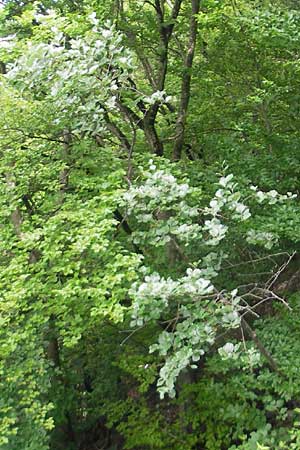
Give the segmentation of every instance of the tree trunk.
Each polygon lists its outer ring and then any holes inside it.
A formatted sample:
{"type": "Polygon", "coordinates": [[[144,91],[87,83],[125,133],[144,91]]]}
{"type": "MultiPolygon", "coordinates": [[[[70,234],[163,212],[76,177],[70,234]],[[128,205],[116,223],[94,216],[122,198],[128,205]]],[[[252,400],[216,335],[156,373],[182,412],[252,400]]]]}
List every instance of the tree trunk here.
{"type": "Polygon", "coordinates": [[[187,114],[190,98],[192,71],[193,62],[197,40],[198,29],[196,16],[199,12],[200,6],[200,0],[192,0],[192,9],[190,23],[190,29],[189,42],[184,65],[181,88],[181,94],[179,110],[176,125],[176,139],[174,145],[172,159],[176,161],[180,160],[184,143],[187,114]]]}

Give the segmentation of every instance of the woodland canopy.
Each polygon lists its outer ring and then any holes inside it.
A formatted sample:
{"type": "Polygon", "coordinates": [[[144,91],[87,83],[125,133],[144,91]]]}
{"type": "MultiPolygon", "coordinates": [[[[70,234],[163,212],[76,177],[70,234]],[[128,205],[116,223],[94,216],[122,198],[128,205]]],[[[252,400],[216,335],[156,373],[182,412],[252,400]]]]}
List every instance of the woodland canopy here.
{"type": "Polygon", "coordinates": [[[300,6],[297,0],[71,0],[0,1],[0,209],[0,450],[300,450],[300,254],[300,53],[300,6]]]}

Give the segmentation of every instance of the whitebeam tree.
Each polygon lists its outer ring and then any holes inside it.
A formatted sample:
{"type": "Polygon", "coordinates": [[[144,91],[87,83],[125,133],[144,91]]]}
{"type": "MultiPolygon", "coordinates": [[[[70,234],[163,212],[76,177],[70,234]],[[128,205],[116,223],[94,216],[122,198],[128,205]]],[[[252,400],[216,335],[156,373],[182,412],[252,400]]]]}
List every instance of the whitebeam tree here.
{"type": "MultiPolygon", "coordinates": [[[[175,396],[175,382],[181,371],[187,367],[197,368],[196,362],[217,343],[218,336],[226,330],[238,328],[255,342],[257,349],[227,342],[218,351],[223,358],[235,358],[242,354],[249,367],[259,363],[260,351],[268,362],[272,369],[277,370],[276,364],[267,350],[259,340],[244,316],[255,309],[255,305],[247,303],[247,289],[254,290],[251,284],[239,292],[239,285],[229,292],[218,283],[218,275],[222,272],[224,260],[230,259],[230,255],[224,253],[222,243],[230,234],[233,223],[242,223],[251,220],[250,208],[242,201],[242,196],[232,174],[222,176],[219,180],[217,191],[207,207],[200,208],[201,193],[186,182],[180,184],[172,174],[171,169],[159,170],[151,160],[149,169],[143,172],[144,183],[138,186],[132,185],[123,197],[127,215],[134,218],[139,227],[132,234],[134,242],[142,248],[160,248],[173,247],[173,256],[177,252],[177,277],[173,277],[176,270],[176,261],[169,260],[172,275],[167,277],[147,266],[142,266],[140,270],[142,281],[135,282],[129,293],[133,301],[131,327],[142,327],[149,322],[160,322],[165,329],[159,334],[158,343],[151,345],[150,352],[157,351],[165,361],[160,371],[158,388],[162,399],[167,392],[171,397],[175,396]]],[[[277,191],[263,192],[252,186],[248,200],[271,205],[294,198],[295,194],[280,195],[277,191]]],[[[274,234],[249,229],[244,236],[247,241],[270,249],[276,241],[274,234]]],[[[260,302],[264,298],[285,301],[265,287],[255,290],[260,302]]]]}

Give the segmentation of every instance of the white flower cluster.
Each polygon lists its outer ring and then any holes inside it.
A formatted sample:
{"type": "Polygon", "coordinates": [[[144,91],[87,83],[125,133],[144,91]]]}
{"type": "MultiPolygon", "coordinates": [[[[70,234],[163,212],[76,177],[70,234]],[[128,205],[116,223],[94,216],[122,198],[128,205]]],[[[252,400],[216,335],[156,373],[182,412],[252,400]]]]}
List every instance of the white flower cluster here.
{"type": "Polygon", "coordinates": [[[201,267],[201,269],[203,276],[209,279],[211,279],[217,276],[221,268],[221,265],[224,260],[228,257],[228,255],[220,250],[218,253],[214,252],[210,252],[196,263],[198,267],[201,267]]]}
{"type": "Polygon", "coordinates": [[[142,326],[146,321],[158,319],[162,313],[169,305],[169,300],[176,295],[180,282],[174,281],[170,278],[166,279],[162,278],[159,274],[154,273],[145,277],[144,281],[140,284],[134,283],[129,293],[129,294],[133,300],[132,309],[132,317],[131,326],[142,326]]]}
{"type": "Polygon", "coordinates": [[[233,182],[233,175],[229,174],[220,178],[219,183],[220,187],[216,192],[208,207],[205,210],[206,214],[210,214],[214,217],[210,220],[205,221],[205,228],[211,236],[210,245],[217,245],[220,241],[224,239],[228,229],[228,227],[222,223],[218,217],[225,208],[230,211],[232,219],[244,221],[250,218],[251,214],[248,207],[239,201],[241,197],[241,193],[236,190],[237,184],[233,182]]]}
{"type": "Polygon", "coordinates": [[[165,357],[165,362],[160,371],[160,376],[158,382],[158,389],[162,398],[167,393],[172,396],[175,394],[175,382],[180,372],[187,366],[196,367],[194,363],[198,361],[215,341],[217,327],[228,328],[237,328],[240,324],[240,316],[239,312],[242,308],[239,304],[239,298],[236,290],[222,296],[222,300],[220,300],[211,280],[205,277],[205,270],[188,268],[184,276],[175,281],[170,278],[164,278],[156,273],[145,277],[143,282],[134,284],[129,293],[133,301],[131,326],[142,326],[147,322],[157,320],[171,310],[177,309],[176,316],[173,321],[172,332],[163,331],[159,336],[158,342],[150,347],[150,352],[158,351],[161,356],[165,357]]]}
{"type": "Polygon", "coordinates": [[[158,343],[150,347],[150,352],[158,351],[161,356],[166,356],[166,360],[164,366],[160,369],[159,378],[157,384],[161,399],[167,394],[171,397],[175,397],[175,383],[178,376],[182,370],[189,366],[196,368],[195,362],[199,361],[208,349],[215,341],[215,332],[212,327],[202,322],[195,321],[194,317],[190,317],[177,325],[175,333],[161,332],[158,343]]]}
{"type": "Polygon", "coordinates": [[[205,295],[210,294],[215,290],[210,280],[203,277],[203,270],[196,268],[194,269],[188,268],[186,272],[186,276],[182,277],[179,281],[181,285],[181,292],[183,296],[187,295],[192,296],[194,300],[199,297],[205,295]]]}
{"type": "Polygon", "coordinates": [[[167,202],[169,204],[173,202],[179,201],[187,195],[191,190],[188,184],[178,184],[176,178],[172,175],[162,170],[156,170],[156,167],[150,159],[150,171],[145,173],[148,177],[143,186],[137,187],[132,186],[124,195],[124,199],[128,202],[128,213],[134,212],[138,213],[146,208],[152,210],[167,202]],[[143,205],[141,200],[147,199],[147,205],[143,205]]]}
{"type": "Polygon", "coordinates": [[[193,349],[186,347],[182,347],[166,359],[164,366],[160,370],[159,374],[159,378],[157,382],[158,390],[162,400],[166,394],[170,397],[174,398],[176,394],[175,387],[175,383],[179,375],[184,369],[190,365],[191,359],[193,356],[193,349]]]}
{"type": "Polygon", "coordinates": [[[196,207],[189,205],[188,199],[193,190],[187,183],[178,183],[176,179],[172,174],[162,170],[157,170],[156,165],[150,160],[149,170],[143,173],[146,179],[144,185],[140,186],[131,186],[127,192],[123,195],[123,203],[127,210],[128,215],[134,215],[140,223],[148,225],[147,231],[137,231],[133,233],[133,238],[135,243],[145,243],[156,246],[162,246],[171,240],[171,236],[175,236],[187,243],[192,240],[197,238],[201,238],[201,227],[197,223],[193,223],[194,218],[198,216],[198,211],[196,207]]]}
{"type": "Polygon", "coordinates": [[[274,233],[270,232],[266,232],[253,230],[249,230],[247,233],[246,237],[246,241],[251,244],[262,246],[269,250],[278,242],[278,238],[274,233]]]}
{"type": "Polygon", "coordinates": [[[132,319],[131,326],[142,326],[145,322],[158,319],[169,306],[171,300],[175,299],[179,299],[184,303],[191,301],[193,302],[214,292],[214,288],[210,281],[204,277],[201,269],[192,269],[188,268],[185,276],[175,281],[170,278],[165,279],[156,273],[146,276],[143,282],[139,284],[135,283],[132,287],[129,293],[133,301],[132,308],[132,319]]]}
{"type": "Polygon", "coordinates": [[[224,313],[222,316],[222,325],[226,328],[237,328],[240,324],[241,321],[240,316],[237,310],[233,309],[232,310],[228,312],[224,312],[224,313]]]}
{"type": "Polygon", "coordinates": [[[88,132],[90,134],[97,134],[105,129],[104,113],[116,110],[117,93],[127,84],[128,76],[133,71],[132,54],[122,46],[123,37],[109,22],[104,29],[99,28],[95,14],[91,14],[90,18],[94,27],[83,36],[70,40],[66,46],[65,37],[62,32],[57,32],[50,43],[41,43],[29,48],[8,73],[7,77],[22,89],[28,89],[40,98],[44,98],[47,103],[54,106],[55,114],[55,125],[67,123],[74,133],[88,132]]]}
{"type": "Polygon", "coordinates": [[[134,214],[139,222],[148,225],[148,230],[133,232],[134,243],[145,243],[156,246],[163,246],[175,236],[180,241],[187,245],[197,240],[206,245],[217,246],[225,237],[229,227],[220,221],[222,210],[226,208],[230,213],[232,219],[247,220],[251,215],[248,207],[240,202],[241,194],[235,190],[237,186],[232,180],[232,174],[225,177],[221,177],[219,181],[221,188],[217,190],[208,207],[204,209],[204,214],[211,217],[205,220],[204,227],[195,222],[195,218],[199,216],[199,212],[197,206],[190,206],[189,198],[195,190],[186,183],[178,183],[175,177],[164,170],[157,170],[156,166],[151,159],[149,169],[144,175],[146,180],[143,186],[131,186],[123,197],[128,215],[134,214]],[[208,235],[207,239],[203,241],[203,233],[208,235]]]}
{"type": "Polygon", "coordinates": [[[246,349],[242,349],[240,343],[235,344],[228,342],[222,347],[217,350],[219,354],[223,360],[235,360],[239,359],[243,365],[243,369],[248,367],[252,368],[261,364],[261,356],[257,349],[250,347],[246,349]]]}
{"type": "Polygon", "coordinates": [[[240,349],[241,345],[240,343],[236,344],[234,344],[230,342],[228,342],[222,347],[218,349],[218,351],[220,355],[223,360],[234,359],[238,359],[240,356],[240,349]]]}
{"type": "Polygon", "coordinates": [[[213,219],[205,221],[205,225],[204,230],[207,230],[211,238],[207,243],[211,245],[217,245],[220,241],[224,239],[225,236],[228,229],[227,225],[222,224],[220,220],[215,217],[213,219]]]}
{"type": "Polygon", "coordinates": [[[287,194],[279,194],[276,190],[272,190],[267,192],[260,191],[257,186],[251,186],[251,190],[255,192],[255,197],[258,203],[262,203],[264,202],[270,204],[268,205],[273,205],[279,202],[283,202],[287,200],[293,199],[297,197],[297,194],[294,194],[290,192],[287,192],[287,194]]]}
{"type": "Polygon", "coordinates": [[[165,91],[156,91],[150,96],[144,98],[144,102],[148,104],[153,105],[157,103],[162,104],[169,103],[172,99],[172,97],[167,95],[165,91]]]}

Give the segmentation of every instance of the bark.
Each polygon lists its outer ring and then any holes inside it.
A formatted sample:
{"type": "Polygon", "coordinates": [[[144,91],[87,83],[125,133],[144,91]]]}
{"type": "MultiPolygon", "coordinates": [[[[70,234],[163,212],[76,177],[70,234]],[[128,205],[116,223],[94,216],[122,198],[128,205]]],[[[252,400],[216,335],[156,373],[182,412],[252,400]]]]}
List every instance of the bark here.
{"type": "Polygon", "coordinates": [[[122,99],[119,99],[117,102],[119,110],[123,115],[130,123],[134,123],[139,129],[144,130],[144,127],[143,118],[136,114],[133,110],[123,103],[122,104],[122,99]]]}
{"type": "Polygon", "coordinates": [[[128,39],[135,51],[137,55],[137,56],[141,63],[144,70],[144,73],[150,84],[153,89],[155,89],[156,88],[155,77],[152,66],[151,65],[147,57],[144,53],[143,51],[143,47],[141,42],[138,42],[136,34],[130,30],[128,30],[126,26],[125,27],[121,27],[122,32],[126,35],[128,39]]]}
{"type": "Polygon", "coordinates": [[[6,66],[4,62],[2,61],[0,61],[0,74],[6,74],[6,66]]]}
{"type": "Polygon", "coordinates": [[[160,105],[156,104],[149,108],[149,109],[146,113],[144,119],[144,132],[149,145],[153,153],[154,153],[158,156],[162,156],[164,152],[163,144],[158,135],[155,125],[157,114],[160,105]]]}
{"type": "MultiPolygon", "coordinates": [[[[249,339],[253,340],[253,341],[260,352],[265,358],[268,364],[272,371],[277,373],[282,376],[282,374],[276,362],[269,351],[267,349],[262,342],[245,318],[241,316],[241,328],[244,333],[249,339]]],[[[224,298],[221,292],[218,292],[218,296],[223,299],[225,299],[224,298]]]]}
{"type": "MultiPolygon", "coordinates": [[[[52,384],[57,383],[61,384],[65,389],[67,385],[67,382],[60,370],[61,368],[61,363],[59,343],[57,337],[56,323],[56,319],[54,315],[51,315],[49,320],[48,327],[48,337],[47,335],[48,343],[46,351],[48,360],[52,363],[54,368],[58,369],[53,377],[52,384]]],[[[64,437],[65,443],[70,442],[77,443],[77,438],[75,430],[74,430],[72,418],[70,413],[67,409],[65,412],[65,423],[60,424],[57,429],[64,437]]]]}
{"type": "Polygon", "coordinates": [[[120,128],[113,122],[110,119],[108,114],[107,112],[104,116],[107,128],[114,136],[116,136],[119,141],[124,149],[128,151],[130,150],[131,146],[127,138],[120,128]]]}
{"type": "Polygon", "coordinates": [[[116,22],[118,22],[120,15],[122,15],[124,11],[124,7],[123,0],[115,0],[113,7],[113,18],[114,16],[116,18],[116,22]]]}
{"type": "MultiPolygon", "coordinates": [[[[175,23],[181,8],[182,0],[175,0],[170,13],[166,19],[165,10],[165,0],[156,0],[152,3],[148,2],[154,8],[158,25],[159,38],[159,48],[158,67],[156,73],[143,52],[136,48],[138,57],[140,60],[152,88],[160,91],[164,90],[168,67],[168,56],[169,44],[173,31],[175,23]]],[[[164,150],[163,143],[158,134],[156,128],[156,120],[160,105],[158,102],[145,109],[145,105],[138,104],[139,109],[144,114],[142,119],[130,108],[123,104],[122,99],[119,99],[118,105],[120,110],[129,121],[144,131],[146,139],[152,152],[159,156],[163,156],[164,150]]],[[[135,47],[137,47],[137,41],[135,33],[128,31],[126,26],[124,31],[128,38],[135,47]]],[[[167,105],[168,109],[173,110],[172,105],[167,105]]],[[[127,22],[125,17],[124,23],[127,22]]]]}
{"type": "MultiPolygon", "coordinates": [[[[156,89],[160,91],[164,91],[166,77],[168,68],[168,48],[176,20],[180,11],[182,0],[175,0],[171,13],[171,19],[166,24],[165,19],[165,1],[155,0],[154,8],[155,8],[158,24],[160,39],[160,46],[159,65],[155,82],[156,89]]],[[[147,140],[153,153],[154,153],[158,156],[162,156],[164,152],[163,143],[159,138],[155,125],[157,115],[159,108],[159,104],[156,103],[150,106],[144,117],[144,129],[147,140]]]]}
{"type": "MultiPolygon", "coordinates": [[[[167,243],[165,247],[166,255],[168,263],[169,266],[174,268],[175,267],[177,262],[181,260],[182,260],[182,256],[180,252],[180,248],[177,243],[175,237],[171,236],[171,240],[167,243]]],[[[170,211],[160,211],[156,213],[156,219],[165,222],[172,217],[172,212],[170,211]]]]}
{"type": "Polygon", "coordinates": [[[300,269],[299,269],[292,275],[291,275],[289,279],[280,283],[275,286],[275,289],[276,293],[281,294],[289,292],[290,293],[294,293],[299,291],[300,289],[300,269]]]}
{"type": "Polygon", "coordinates": [[[190,23],[190,30],[188,47],[185,59],[181,87],[181,94],[179,110],[176,125],[176,139],[174,145],[172,159],[176,161],[180,160],[184,143],[186,123],[188,109],[190,98],[192,70],[197,39],[198,29],[196,16],[199,12],[200,6],[200,0],[192,0],[192,9],[190,23]]]}
{"type": "MultiPolygon", "coordinates": [[[[22,241],[22,224],[23,220],[21,210],[18,206],[11,214],[11,222],[13,226],[15,234],[22,241]]],[[[35,210],[34,205],[29,195],[25,193],[22,197],[23,203],[29,216],[33,215],[35,210]]],[[[6,174],[6,182],[11,192],[14,192],[16,188],[16,182],[14,177],[12,173],[8,172],[6,174]]],[[[40,252],[36,249],[31,249],[29,256],[29,264],[34,263],[38,261],[40,257],[40,252]]],[[[10,165],[13,169],[14,163],[10,165]]]]}
{"type": "MultiPolygon", "coordinates": [[[[59,176],[59,180],[60,184],[58,204],[61,205],[63,204],[65,198],[65,194],[68,188],[69,176],[69,168],[68,164],[70,153],[70,149],[71,137],[70,133],[66,130],[63,134],[63,142],[64,142],[61,156],[63,161],[66,165],[62,170],[59,176]]],[[[59,346],[56,329],[55,322],[55,316],[51,315],[49,322],[48,340],[47,355],[48,359],[52,362],[55,367],[59,368],[60,366],[59,346]]]]}

